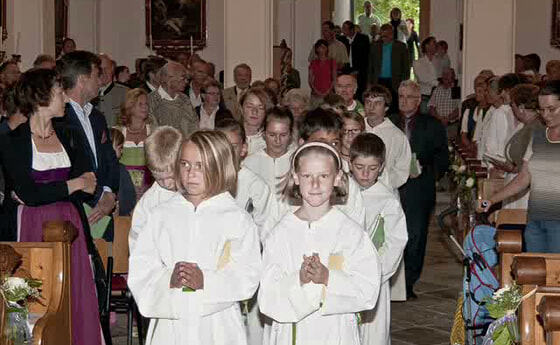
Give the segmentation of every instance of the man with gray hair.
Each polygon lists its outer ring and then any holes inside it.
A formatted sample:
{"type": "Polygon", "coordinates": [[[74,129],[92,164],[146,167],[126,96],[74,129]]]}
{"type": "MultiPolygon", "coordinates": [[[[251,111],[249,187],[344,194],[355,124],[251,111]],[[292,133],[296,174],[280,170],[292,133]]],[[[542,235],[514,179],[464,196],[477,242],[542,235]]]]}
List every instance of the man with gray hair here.
{"type": "Polygon", "coordinates": [[[227,88],[223,91],[223,99],[227,109],[230,111],[236,120],[240,121],[242,116],[242,110],[240,104],[240,100],[243,95],[249,88],[251,84],[252,75],[251,68],[247,64],[243,63],[236,66],[233,71],[234,77],[235,86],[227,88]]]}
{"type": "Polygon", "coordinates": [[[98,96],[92,102],[104,115],[106,119],[108,127],[110,128],[116,125],[120,116],[121,108],[120,110],[121,105],[125,100],[126,94],[129,88],[124,85],[114,82],[115,63],[107,54],[100,54],[99,57],[101,61],[101,70],[100,81],[102,86],[100,87],[98,96]]]}
{"type": "Polygon", "coordinates": [[[425,254],[429,221],[435,205],[436,191],[435,185],[437,178],[447,171],[449,162],[446,131],[443,125],[433,117],[419,112],[421,100],[420,86],[415,81],[407,80],[401,83],[398,92],[398,101],[400,114],[396,114],[390,118],[406,135],[410,143],[412,154],[409,178],[407,182],[399,188],[399,192],[403,209],[406,217],[408,236],[408,242],[404,253],[407,299],[413,299],[417,298],[413,290],[414,283],[420,278],[425,254]]]}
{"type": "Polygon", "coordinates": [[[198,129],[198,119],[188,95],[184,94],[187,78],[187,70],[182,64],[175,62],[168,62],[160,69],[158,77],[160,84],[157,90],[149,94],[148,99],[149,113],[154,119],[157,125],[166,125],[171,126],[181,131],[185,137],[189,137],[192,133],[198,129]]]}

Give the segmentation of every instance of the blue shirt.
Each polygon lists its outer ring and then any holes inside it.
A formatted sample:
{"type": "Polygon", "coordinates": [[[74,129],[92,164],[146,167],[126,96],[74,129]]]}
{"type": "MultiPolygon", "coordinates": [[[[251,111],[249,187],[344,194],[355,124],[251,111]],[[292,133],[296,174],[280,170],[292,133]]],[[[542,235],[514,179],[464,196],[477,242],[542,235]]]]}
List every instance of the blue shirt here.
{"type": "Polygon", "coordinates": [[[389,42],[391,43],[384,43],[383,46],[382,54],[381,71],[379,77],[380,78],[392,78],[392,46],[393,42],[389,42]]]}

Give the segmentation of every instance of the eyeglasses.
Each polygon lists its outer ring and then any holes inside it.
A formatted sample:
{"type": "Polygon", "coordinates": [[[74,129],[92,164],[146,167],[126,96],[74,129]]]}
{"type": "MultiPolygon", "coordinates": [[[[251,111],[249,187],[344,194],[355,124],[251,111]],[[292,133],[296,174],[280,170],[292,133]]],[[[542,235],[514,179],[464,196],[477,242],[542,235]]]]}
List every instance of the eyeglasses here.
{"type": "Polygon", "coordinates": [[[356,135],[360,134],[362,130],[358,128],[354,128],[356,129],[343,129],[342,131],[344,136],[352,135],[356,135]]]}
{"type": "Polygon", "coordinates": [[[191,170],[195,172],[200,172],[203,170],[202,163],[200,162],[196,162],[192,163],[187,161],[181,161],[180,163],[183,168],[190,172],[191,170]]]}
{"type": "Polygon", "coordinates": [[[187,76],[185,75],[169,75],[169,78],[174,78],[178,79],[182,81],[184,81],[188,80],[187,76]]]}

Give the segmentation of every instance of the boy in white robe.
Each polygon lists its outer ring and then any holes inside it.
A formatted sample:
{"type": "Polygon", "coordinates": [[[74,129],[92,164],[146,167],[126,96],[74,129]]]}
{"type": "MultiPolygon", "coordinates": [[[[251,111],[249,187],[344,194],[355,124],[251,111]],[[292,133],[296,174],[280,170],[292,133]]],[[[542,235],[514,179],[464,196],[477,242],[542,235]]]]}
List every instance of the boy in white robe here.
{"type": "Polygon", "coordinates": [[[362,188],[362,194],[366,208],[366,228],[370,238],[377,249],[380,256],[382,270],[381,287],[378,301],[375,308],[362,313],[362,321],[360,329],[362,344],[367,345],[390,345],[390,324],[391,320],[390,309],[391,298],[390,289],[390,279],[396,272],[402,259],[404,250],[408,239],[405,216],[399,201],[394,194],[392,188],[386,186],[378,177],[383,170],[385,147],[383,140],[371,133],[363,133],[356,137],[351,146],[351,169],[353,177],[362,188]]]}
{"type": "Polygon", "coordinates": [[[232,153],[230,145],[224,135],[218,132],[200,131],[195,133],[183,145],[180,155],[180,166],[177,177],[177,185],[180,192],[152,212],[131,253],[128,284],[142,315],[152,318],[146,340],[146,345],[179,345],[183,344],[246,345],[247,341],[240,312],[239,301],[250,298],[257,288],[260,274],[260,251],[256,227],[247,213],[239,208],[230,194],[235,194],[237,175],[237,163],[232,153]]]}
{"type": "Polygon", "coordinates": [[[332,204],[343,202],[346,193],[345,174],[341,171],[342,163],[337,151],[329,145],[321,142],[310,142],[297,149],[285,193],[292,205],[301,204],[298,209],[285,215],[266,241],[263,254],[263,274],[259,291],[259,303],[262,312],[274,320],[267,343],[273,345],[310,344],[333,344],[356,345],[360,344],[357,312],[375,307],[380,281],[380,268],[376,252],[364,229],[332,204]]]}
{"type": "Polygon", "coordinates": [[[175,166],[180,147],[183,140],[182,133],[173,127],[167,126],[163,126],[158,128],[146,139],[145,144],[146,162],[147,166],[155,180],[151,187],[143,194],[133,211],[131,226],[129,236],[129,250],[132,251],[139,235],[145,227],[150,214],[155,207],[170,199],[174,195],[176,190],[175,179],[175,166]]]}
{"type": "Polygon", "coordinates": [[[278,188],[290,167],[290,159],[293,152],[289,147],[292,140],[293,118],[290,110],[278,107],[275,107],[267,111],[264,126],[264,139],[266,143],[266,148],[257,151],[244,159],[242,165],[248,168],[264,179],[274,194],[278,196],[278,188]]]}
{"type": "Polygon", "coordinates": [[[404,133],[386,116],[386,112],[389,108],[392,96],[389,90],[383,86],[379,85],[373,86],[364,93],[364,103],[366,115],[365,122],[366,127],[365,131],[376,135],[382,139],[386,148],[385,163],[385,167],[380,177],[381,181],[386,185],[390,187],[398,194],[397,189],[403,185],[408,179],[410,172],[410,166],[412,155],[409,141],[404,133]]]}

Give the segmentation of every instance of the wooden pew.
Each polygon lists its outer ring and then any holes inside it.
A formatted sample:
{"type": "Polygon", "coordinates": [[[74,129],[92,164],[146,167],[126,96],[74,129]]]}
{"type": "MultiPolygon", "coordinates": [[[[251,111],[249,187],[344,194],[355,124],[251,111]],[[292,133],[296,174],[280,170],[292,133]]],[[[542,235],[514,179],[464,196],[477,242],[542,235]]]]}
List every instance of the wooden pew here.
{"type": "Polygon", "coordinates": [[[543,324],[544,332],[545,330],[546,345],[555,345],[560,344],[560,297],[554,296],[544,296],[538,306],[538,312],[543,324]]]}
{"type": "Polygon", "coordinates": [[[560,297],[560,254],[538,254],[534,256],[518,256],[513,259],[513,274],[517,282],[521,287],[523,295],[527,295],[533,291],[535,292],[523,301],[518,311],[521,340],[521,345],[546,345],[545,331],[538,317],[538,312],[537,307],[541,302],[543,298],[551,296],[556,297],[560,297]]]}
{"type": "MultiPolygon", "coordinates": [[[[29,303],[30,314],[39,314],[39,318],[33,328],[33,345],[71,345],[72,341],[71,334],[71,307],[70,276],[71,244],[77,235],[77,229],[69,222],[46,222],[43,227],[43,242],[2,242],[1,244],[10,245],[21,257],[21,262],[12,276],[29,277],[41,280],[43,284],[41,294],[44,299],[39,303],[29,303]]],[[[8,344],[4,336],[4,325],[0,323],[0,336],[2,340],[1,344],[8,344]]],[[[4,307],[4,301],[0,300],[0,304],[4,307]]]]}

